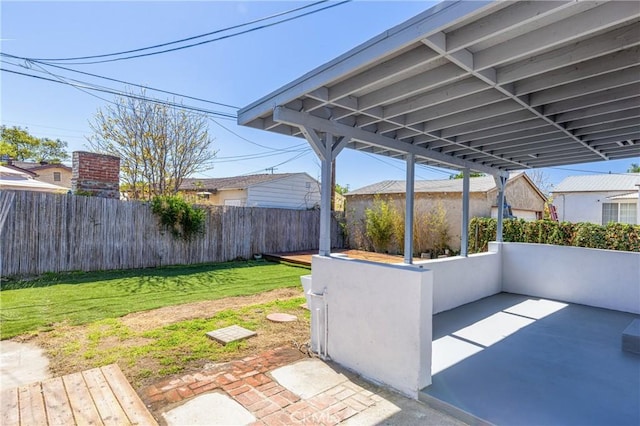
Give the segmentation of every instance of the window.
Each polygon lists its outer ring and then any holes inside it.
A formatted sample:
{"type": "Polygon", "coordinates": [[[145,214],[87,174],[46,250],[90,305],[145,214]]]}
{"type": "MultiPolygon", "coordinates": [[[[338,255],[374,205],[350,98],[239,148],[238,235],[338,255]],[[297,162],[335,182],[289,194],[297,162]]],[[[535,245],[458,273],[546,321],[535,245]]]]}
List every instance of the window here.
{"type": "Polygon", "coordinates": [[[53,177],[55,182],[60,182],[61,180],[61,173],[59,172],[53,172],[53,177]]]}
{"type": "Polygon", "coordinates": [[[634,203],[620,203],[619,206],[619,222],[629,224],[636,224],[637,210],[637,205],[634,203]]]}
{"type": "Polygon", "coordinates": [[[610,222],[632,224],[636,224],[637,210],[637,205],[634,203],[602,203],[602,222],[604,226],[610,222]]]}

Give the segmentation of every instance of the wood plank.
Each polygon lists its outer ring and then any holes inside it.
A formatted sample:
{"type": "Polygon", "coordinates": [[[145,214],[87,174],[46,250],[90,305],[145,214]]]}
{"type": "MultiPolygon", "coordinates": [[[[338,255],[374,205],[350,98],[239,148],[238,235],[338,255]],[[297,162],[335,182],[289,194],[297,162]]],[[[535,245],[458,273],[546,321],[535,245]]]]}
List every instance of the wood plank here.
{"type": "Polygon", "coordinates": [[[9,389],[3,390],[0,396],[0,425],[5,426],[19,425],[19,411],[18,388],[9,389]]]}
{"type": "Polygon", "coordinates": [[[98,367],[93,369],[82,372],[83,376],[94,401],[98,411],[104,424],[117,426],[127,424],[128,420],[126,415],[119,402],[113,393],[102,372],[98,367]]]}
{"type": "Polygon", "coordinates": [[[40,382],[24,386],[19,388],[18,391],[20,419],[22,425],[47,425],[47,420],[40,382]]]}
{"type": "Polygon", "coordinates": [[[66,426],[74,423],[73,413],[68,399],[62,378],[58,377],[42,382],[42,388],[47,417],[49,425],[55,425],[66,426]]]}
{"type": "Polygon", "coordinates": [[[74,374],[63,376],[63,380],[75,420],[77,425],[103,425],[98,412],[95,406],[88,388],[81,373],[74,373],[74,374]]]}
{"type": "Polygon", "coordinates": [[[125,377],[118,366],[114,364],[112,364],[100,368],[110,386],[113,392],[120,403],[132,424],[149,425],[159,425],[149,412],[144,404],[125,377]]]}

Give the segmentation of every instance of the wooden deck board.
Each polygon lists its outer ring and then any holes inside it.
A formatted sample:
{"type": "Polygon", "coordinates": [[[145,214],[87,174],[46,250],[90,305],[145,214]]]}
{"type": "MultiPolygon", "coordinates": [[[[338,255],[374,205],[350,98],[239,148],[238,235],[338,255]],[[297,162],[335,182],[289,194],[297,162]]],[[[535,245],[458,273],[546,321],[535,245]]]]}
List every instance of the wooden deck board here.
{"type": "Polygon", "coordinates": [[[2,391],[0,404],[0,425],[4,426],[113,425],[144,425],[159,426],[116,364],[85,371],[2,391]]]}
{"type": "MultiPolygon", "coordinates": [[[[361,250],[349,249],[333,249],[331,253],[347,255],[348,258],[366,260],[372,262],[394,264],[392,263],[403,263],[404,259],[403,256],[380,253],[369,252],[361,250]]],[[[312,256],[318,253],[317,250],[311,250],[309,251],[304,251],[280,253],[276,253],[264,254],[263,257],[268,260],[275,261],[281,261],[308,266],[311,266],[311,262],[312,256]]],[[[413,258],[414,262],[425,259],[413,258]]]]}
{"type": "Polygon", "coordinates": [[[103,425],[88,388],[81,373],[77,372],[63,377],[63,380],[66,390],[76,423],[84,425],[103,425]]]}
{"type": "Polygon", "coordinates": [[[0,425],[11,425],[20,423],[19,422],[18,388],[3,390],[0,396],[0,425]]]}
{"type": "Polygon", "coordinates": [[[46,413],[43,399],[41,391],[40,383],[35,383],[29,385],[23,386],[18,389],[20,420],[23,425],[47,425],[46,413]]]}
{"type": "Polygon", "coordinates": [[[62,426],[72,424],[74,423],[73,413],[67,396],[63,381],[62,379],[58,377],[42,382],[42,391],[44,399],[48,423],[50,425],[62,426]]]}
{"type": "Polygon", "coordinates": [[[95,368],[82,372],[82,374],[94,401],[97,409],[103,422],[106,426],[113,425],[115,426],[127,424],[129,423],[127,416],[111,389],[100,368],[95,368]]]}
{"type": "Polygon", "coordinates": [[[116,365],[112,364],[101,368],[103,373],[120,404],[123,408],[132,424],[138,424],[143,425],[155,423],[155,419],[151,415],[121,371],[116,365]]]}

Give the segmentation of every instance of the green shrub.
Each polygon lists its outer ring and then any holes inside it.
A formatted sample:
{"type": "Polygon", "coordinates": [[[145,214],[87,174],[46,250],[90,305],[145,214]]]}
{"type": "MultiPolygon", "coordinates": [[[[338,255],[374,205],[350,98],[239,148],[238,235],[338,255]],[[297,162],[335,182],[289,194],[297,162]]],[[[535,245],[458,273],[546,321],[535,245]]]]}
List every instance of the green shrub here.
{"type": "Polygon", "coordinates": [[[176,195],[168,196],[157,196],[153,198],[151,202],[152,212],[157,215],[162,226],[169,230],[174,237],[182,239],[185,241],[190,241],[196,236],[204,232],[205,220],[205,211],[190,205],[181,197],[176,195]]]}
{"type": "Polygon", "coordinates": [[[376,195],[372,207],[365,210],[365,230],[366,234],[371,240],[373,247],[376,252],[386,252],[394,234],[394,229],[397,225],[393,209],[389,201],[384,200],[376,195]]]}
{"type": "MultiPolygon", "coordinates": [[[[527,222],[521,219],[505,219],[503,223],[503,241],[508,242],[519,242],[561,245],[616,250],[640,252],[640,225],[634,225],[611,223],[605,226],[589,223],[580,223],[558,222],[547,220],[540,220],[527,222]]],[[[488,241],[495,241],[497,222],[495,218],[471,218],[469,226],[469,241],[468,248],[470,253],[482,252],[488,250],[488,241]]]]}

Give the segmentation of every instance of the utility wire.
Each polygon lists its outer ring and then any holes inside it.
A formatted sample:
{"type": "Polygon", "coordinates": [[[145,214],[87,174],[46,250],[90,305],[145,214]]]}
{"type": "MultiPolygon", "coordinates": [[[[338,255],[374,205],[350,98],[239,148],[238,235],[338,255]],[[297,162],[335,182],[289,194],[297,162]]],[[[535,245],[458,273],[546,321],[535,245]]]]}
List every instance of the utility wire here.
{"type": "MultiPolygon", "coordinates": [[[[82,71],[58,65],[47,63],[42,61],[0,52],[0,56],[4,56],[19,60],[22,60],[28,63],[37,64],[47,67],[53,67],[59,69],[106,80],[124,84],[130,86],[142,88],[179,97],[216,105],[226,107],[237,110],[240,108],[239,107],[228,104],[195,97],[174,92],[134,83],[109,77],[97,74],[82,71]]],[[[13,65],[25,67],[18,64],[13,64],[13,65]]]]}
{"type": "MultiPolygon", "coordinates": [[[[276,151],[281,151],[281,149],[274,148],[264,145],[258,143],[250,140],[233,131],[220,123],[213,118],[210,117],[210,120],[220,127],[238,138],[251,144],[265,149],[276,151]]],[[[308,145],[306,143],[302,143],[295,146],[288,148],[290,149],[301,148],[308,145]]]]}
{"type": "MultiPolygon", "coordinates": [[[[130,98],[145,101],[153,102],[159,104],[183,109],[201,113],[204,114],[216,116],[223,119],[234,120],[236,119],[235,115],[213,111],[167,101],[145,97],[110,89],[106,89],[89,86],[82,87],[78,85],[69,82],[41,76],[25,73],[4,68],[0,68],[1,71],[24,76],[71,86],[77,88],[101,92],[130,98]]],[[[111,103],[112,102],[101,98],[101,99],[111,103]]]]}
{"type": "Polygon", "coordinates": [[[158,48],[180,43],[193,40],[228,31],[257,23],[292,13],[327,2],[329,0],[322,0],[310,4],[261,18],[255,20],[232,26],[206,33],[168,42],[140,48],[117,52],[104,54],[66,58],[39,58],[33,59],[39,61],[69,61],[101,58],[139,52],[158,48]]]}
{"type": "Polygon", "coordinates": [[[34,59],[52,64],[59,64],[63,63],[75,65],[83,65],[105,63],[145,57],[181,50],[222,40],[231,38],[249,33],[274,26],[294,20],[345,4],[353,0],[343,0],[343,1],[326,6],[322,8],[307,12],[291,17],[279,20],[275,22],[262,25],[242,31],[199,42],[186,45],[158,51],[108,59],[89,61],[72,62],[71,58],[61,58],[57,60],[51,59],[50,60],[38,58],[34,59]]]}

